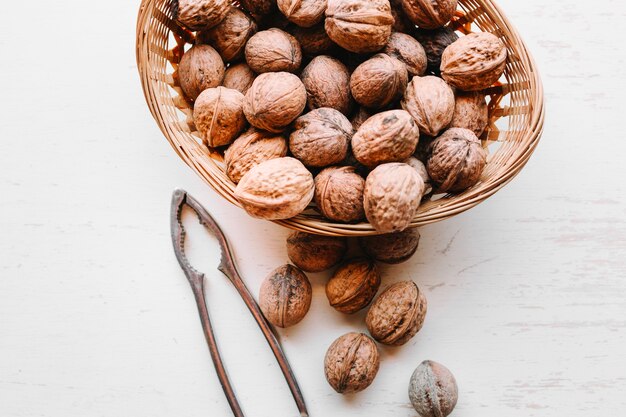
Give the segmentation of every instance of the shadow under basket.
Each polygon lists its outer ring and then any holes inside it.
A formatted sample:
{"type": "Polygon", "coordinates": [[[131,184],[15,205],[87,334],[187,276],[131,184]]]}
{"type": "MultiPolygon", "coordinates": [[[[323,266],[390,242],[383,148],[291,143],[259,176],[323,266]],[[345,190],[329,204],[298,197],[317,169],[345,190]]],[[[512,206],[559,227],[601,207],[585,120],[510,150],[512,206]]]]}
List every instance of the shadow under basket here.
{"type": "MultiPolygon", "coordinates": [[[[422,202],[410,226],[416,227],[440,221],[460,213],[478,204],[499,190],[516,176],[527,162],[537,145],[543,129],[544,115],[544,101],[542,84],[534,61],[518,33],[495,3],[489,0],[459,0],[459,9],[449,25],[461,34],[481,31],[493,33],[504,42],[508,52],[506,69],[500,81],[485,91],[489,105],[489,124],[481,139],[489,154],[487,165],[479,182],[474,186],[460,194],[442,194],[430,196],[422,202]]],[[[172,18],[172,0],[143,0],[138,14],[136,46],[137,63],[146,100],[150,110],[166,138],[183,161],[229,202],[240,207],[234,195],[235,184],[226,176],[222,153],[205,147],[192,122],[192,106],[185,98],[176,80],[176,69],[184,52],[194,42],[194,35],[178,25],[172,18]]],[[[334,223],[326,219],[311,206],[303,213],[293,218],[275,222],[288,228],[316,234],[351,236],[378,234],[369,223],[350,224],[334,223]]]]}

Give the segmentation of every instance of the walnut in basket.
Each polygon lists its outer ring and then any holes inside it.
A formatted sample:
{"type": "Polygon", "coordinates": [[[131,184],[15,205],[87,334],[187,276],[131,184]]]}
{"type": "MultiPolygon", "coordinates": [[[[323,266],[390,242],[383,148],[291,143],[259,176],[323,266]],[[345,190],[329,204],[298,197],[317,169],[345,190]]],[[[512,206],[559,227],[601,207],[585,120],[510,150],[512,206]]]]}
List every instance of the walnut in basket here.
{"type": "Polygon", "coordinates": [[[298,41],[300,43],[303,55],[314,56],[325,54],[335,46],[334,42],[328,36],[325,30],[324,23],[319,24],[309,28],[305,28],[298,26],[294,26],[289,29],[289,31],[298,41]]]}
{"type": "Polygon", "coordinates": [[[391,12],[391,8],[388,0],[328,0],[325,24],[326,31],[331,39],[344,49],[357,53],[365,53],[378,51],[384,47],[390,37],[394,20],[391,12]]]}
{"type": "Polygon", "coordinates": [[[315,177],[315,192],[314,199],[318,208],[325,217],[331,220],[348,223],[356,222],[361,220],[365,217],[363,205],[363,195],[365,184],[365,179],[355,172],[355,168],[351,166],[335,167],[326,168],[315,177]]]}
{"type": "Polygon", "coordinates": [[[327,4],[327,0],[277,0],[277,4],[280,11],[292,22],[299,26],[306,27],[310,27],[322,21],[327,4]]]}
{"type": "Polygon", "coordinates": [[[472,131],[461,128],[451,128],[446,131],[432,143],[427,165],[429,175],[440,192],[460,192],[474,185],[479,181],[486,164],[487,153],[482,147],[480,141],[472,131]]]}
{"type": "Polygon", "coordinates": [[[314,58],[304,69],[301,75],[302,81],[307,91],[307,101],[309,109],[314,109],[322,107],[329,107],[337,110],[346,115],[350,113],[353,102],[349,87],[350,79],[350,74],[345,65],[338,60],[329,56],[320,55],[314,58]]]}
{"type": "Polygon", "coordinates": [[[295,216],[304,211],[313,198],[314,190],[314,180],[312,175],[299,160],[289,157],[267,160],[253,167],[242,177],[235,190],[234,195],[247,213],[253,217],[271,220],[287,219],[295,216]]]}
{"type": "Polygon", "coordinates": [[[454,112],[455,100],[453,90],[440,78],[433,76],[426,76],[424,77],[414,77],[408,85],[406,92],[401,104],[403,109],[410,113],[417,124],[421,133],[428,136],[436,136],[451,123],[454,112]]]}
{"type": "Polygon", "coordinates": [[[239,91],[245,95],[257,76],[246,63],[240,63],[231,66],[226,69],[223,82],[223,86],[229,88],[239,91]]]}
{"type": "Polygon", "coordinates": [[[381,108],[401,98],[407,86],[408,78],[408,74],[406,66],[400,61],[385,54],[379,53],[358,66],[352,74],[350,80],[350,90],[355,100],[360,104],[369,108],[381,108]]]}
{"type": "Polygon", "coordinates": [[[457,0],[402,0],[403,8],[410,20],[421,28],[428,29],[435,29],[443,26],[449,22],[454,15],[457,7],[457,0]]]}
{"type": "Polygon", "coordinates": [[[244,96],[239,91],[222,87],[217,87],[205,90],[199,95],[194,104],[193,115],[194,124],[202,136],[205,144],[211,147],[217,147],[229,144],[245,129],[247,122],[243,112],[243,104],[244,96]]]}
{"type": "Polygon", "coordinates": [[[297,40],[290,34],[278,28],[272,28],[267,30],[261,31],[252,36],[248,41],[245,48],[245,54],[246,60],[251,69],[257,73],[276,72],[282,71],[293,72],[297,71],[300,67],[302,59],[302,55],[300,46],[297,40]]]}
{"type": "Polygon", "coordinates": [[[455,31],[447,26],[433,30],[419,29],[414,32],[414,36],[420,43],[423,47],[427,56],[428,63],[427,70],[430,73],[439,76],[440,74],[441,58],[445,49],[459,38],[455,31]]]}
{"type": "Polygon", "coordinates": [[[285,157],[288,151],[287,141],[283,136],[254,128],[250,128],[233,142],[224,153],[224,160],[226,167],[226,174],[234,183],[238,183],[245,174],[255,166],[270,159],[285,157]]]}
{"type": "Polygon", "coordinates": [[[409,76],[424,75],[427,67],[427,59],[425,50],[417,40],[411,36],[403,33],[396,32],[392,34],[388,43],[384,48],[383,52],[392,57],[397,59],[406,65],[409,75],[409,76]]]}
{"type": "Polygon", "coordinates": [[[488,124],[489,119],[488,112],[488,106],[486,102],[484,94],[477,92],[467,92],[457,91],[455,102],[455,109],[453,118],[450,127],[457,127],[472,130],[479,138],[488,124]]]}
{"type": "Polygon", "coordinates": [[[225,18],[229,11],[231,6],[229,0],[173,0],[173,13],[176,20],[184,26],[193,31],[200,30],[212,27],[218,24],[225,18]]]}
{"type": "Polygon", "coordinates": [[[230,62],[238,60],[243,57],[245,46],[248,40],[257,31],[257,26],[253,19],[236,7],[231,7],[230,11],[222,21],[216,26],[210,29],[201,31],[196,35],[199,42],[211,45],[218,51],[225,62],[230,62]]]}
{"type": "Polygon", "coordinates": [[[240,3],[246,11],[248,11],[257,21],[262,19],[274,11],[276,7],[276,0],[239,0],[240,3]]]}
{"type": "Polygon", "coordinates": [[[442,56],[441,65],[441,76],[452,86],[465,91],[477,91],[489,87],[501,77],[505,69],[507,58],[507,51],[503,42],[494,35],[486,32],[470,34],[459,39],[446,48],[442,56]]]}
{"type": "Polygon", "coordinates": [[[206,89],[216,87],[222,83],[225,72],[224,64],[219,54],[215,49],[208,45],[196,45],[191,48],[183,55],[178,68],[178,77],[180,86],[187,98],[194,100],[206,89]]]}
{"type": "Polygon", "coordinates": [[[291,265],[284,265],[274,270],[266,277],[261,286],[259,296],[259,306],[265,317],[268,321],[276,326],[283,328],[293,326],[302,320],[309,310],[312,298],[312,290],[311,285],[306,275],[296,267],[291,265]]]}
{"type": "Polygon", "coordinates": [[[258,128],[272,132],[280,132],[301,114],[306,106],[307,95],[305,87],[297,76],[286,72],[272,72],[259,75],[245,95],[244,104],[244,113],[250,124],[258,128]]]}

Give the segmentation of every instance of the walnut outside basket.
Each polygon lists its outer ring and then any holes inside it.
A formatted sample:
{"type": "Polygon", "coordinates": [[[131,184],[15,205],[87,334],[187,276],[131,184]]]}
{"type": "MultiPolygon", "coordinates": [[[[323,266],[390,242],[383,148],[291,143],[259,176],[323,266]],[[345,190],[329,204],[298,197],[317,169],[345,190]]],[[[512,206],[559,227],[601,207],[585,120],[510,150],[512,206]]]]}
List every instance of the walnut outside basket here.
{"type": "MultiPolygon", "coordinates": [[[[509,51],[505,74],[499,83],[484,92],[490,96],[489,108],[490,124],[481,139],[489,152],[488,163],[479,183],[459,195],[437,195],[422,203],[410,226],[415,227],[439,221],[456,215],[480,203],[511,181],[527,162],[537,145],[543,129],[544,115],[543,89],[536,65],[519,34],[496,4],[490,0],[459,0],[459,10],[450,25],[463,34],[479,31],[491,32],[503,41],[509,51]]],[[[194,35],[181,27],[172,19],[172,0],[142,0],[138,17],[136,47],[138,68],[147,103],[160,128],[178,155],[217,192],[232,203],[239,206],[234,196],[235,185],[224,173],[223,154],[205,147],[192,122],[192,109],[176,82],[175,71],[184,51],[194,40],[194,35]]],[[[351,224],[333,223],[325,219],[312,207],[304,213],[294,218],[275,222],[289,228],[319,234],[351,236],[377,234],[369,223],[351,224]]]]}

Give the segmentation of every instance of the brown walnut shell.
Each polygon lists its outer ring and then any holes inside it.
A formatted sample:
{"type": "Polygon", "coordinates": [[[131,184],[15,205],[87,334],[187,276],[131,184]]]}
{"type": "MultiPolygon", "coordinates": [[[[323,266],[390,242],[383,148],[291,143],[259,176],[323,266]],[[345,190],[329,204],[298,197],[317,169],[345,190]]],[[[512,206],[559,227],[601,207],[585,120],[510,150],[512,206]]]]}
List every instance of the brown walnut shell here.
{"type": "Polygon", "coordinates": [[[217,147],[229,144],[245,129],[247,122],[243,112],[243,104],[244,96],[239,91],[222,87],[217,87],[205,90],[199,95],[194,104],[193,114],[194,124],[203,137],[204,143],[210,147],[217,147]]]}
{"type": "Polygon", "coordinates": [[[335,272],[326,285],[326,294],[330,304],[334,308],[338,311],[347,314],[353,314],[369,305],[379,288],[381,283],[381,278],[377,268],[374,262],[364,258],[348,261],[340,266],[335,272]]]}
{"type": "Polygon", "coordinates": [[[402,162],[411,156],[415,150],[419,140],[419,130],[416,123],[409,113],[403,110],[392,110],[376,114],[365,121],[354,135],[351,142],[353,154],[358,161],[369,168],[388,162],[402,162]]]}
{"type": "Polygon", "coordinates": [[[455,109],[453,118],[450,127],[455,127],[468,129],[473,131],[477,137],[481,136],[489,122],[488,107],[484,95],[477,92],[471,92],[467,93],[459,91],[456,95],[455,102],[455,109]]]}
{"type": "Polygon", "coordinates": [[[375,52],[383,48],[389,39],[394,21],[388,0],[328,0],[325,24],[326,31],[331,39],[344,49],[357,53],[375,52]]]}
{"type": "Polygon", "coordinates": [[[366,317],[366,324],[371,336],[380,343],[395,346],[403,345],[416,335],[423,325],[427,310],[427,302],[424,295],[413,281],[402,281],[388,287],[379,295],[370,308],[366,317]]]}
{"type": "Polygon", "coordinates": [[[257,21],[262,18],[265,17],[274,11],[276,6],[276,0],[239,0],[239,2],[257,21]]]}
{"type": "Polygon", "coordinates": [[[301,116],[294,122],[294,129],[289,138],[289,148],[292,154],[308,167],[323,167],[339,163],[345,158],[348,149],[348,145],[353,133],[350,121],[339,111],[329,108],[319,108],[301,116]]]}
{"type": "Polygon", "coordinates": [[[372,383],[378,372],[380,364],[380,359],[378,350],[374,341],[366,335],[361,333],[348,333],[335,340],[329,348],[325,356],[324,365],[325,376],[328,382],[335,391],[339,393],[353,393],[361,391],[367,388],[372,383]]]}
{"type": "Polygon", "coordinates": [[[445,49],[459,38],[455,31],[447,26],[433,30],[421,29],[416,30],[414,34],[416,40],[418,40],[423,47],[426,54],[428,63],[427,68],[428,73],[440,76],[441,57],[445,49]]]}
{"type": "Polygon", "coordinates": [[[310,27],[322,21],[326,9],[327,1],[325,0],[277,0],[278,9],[287,17],[287,19],[299,26],[306,27],[310,27]]]}
{"type": "Polygon", "coordinates": [[[316,56],[324,54],[331,50],[335,45],[326,32],[323,22],[310,28],[305,28],[298,26],[292,27],[289,32],[297,39],[301,46],[302,54],[309,56],[316,56]]]}
{"type": "Polygon", "coordinates": [[[314,192],[314,180],[312,175],[298,160],[288,157],[267,160],[253,167],[242,177],[235,190],[235,196],[247,213],[253,217],[271,220],[287,219],[300,214],[312,200],[314,192]]]}
{"type": "Polygon", "coordinates": [[[280,29],[272,28],[270,29],[258,32],[249,39],[245,47],[245,54],[246,60],[251,69],[257,73],[276,72],[282,71],[293,72],[297,71],[300,67],[302,59],[302,55],[300,46],[297,40],[291,35],[280,29]]]}
{"type": "Polygon", "coordinates": [[[409,260],[416,252],[419,244],[420,234],[416,228],[412,228],[401,232],[379,235],[359,237],[359,241],[360,245],[366,254],[377,261],[389,264],[398,264],[409,260]]]}
{"type": "Polygon", "coordinates": [[[390,0],[391,12],[394,19],[393,30],[397,32],[406,33],[412,34],[415,30],[415,26],[406,15],[402,7],[402,0],[390,0]]]}
{"type": "Polygon", "coordinates": [[[331,220],[348,223],[355,222],[362,220],[365,216],[363,205],[363,195],[365,184],[365,180],[355,172],[355,168],[351,166],[346,166],[342,167],[329,167],[320,172],[315,178],[315,192],[314,199],[318,208],[325,217],[331,220]]]}
{"type": "Polygon", "coordinates": [[[312,110],[323,107],[329,107],[337,110],[346,115],[350,113],[352,106],[352,98],[349,87],[350,79],[350,73],[343,63],[336,59],[331,57],[322,55],[314,58],[304,69],[301,75],[301,79],[307,91],[308,102],[308,108],[312,110]]]}
{"type": "Polygon", "coordinates": [[[457,7],[457,0],[402,0],[403,8],[409,19],[421,28],[428,29],[435,29],[446,25],[454,15],[457,7]]]}
{"type": "Polygon", "coordinates": [[[497,81],[502,75],[505,69],[507,58],[507,51],[503,42],[494,35],[486,32],[468,34],[459,39],[446,48],[441,58],[441,76],[451,85],[465,91],[475,91],[487,88],[497,81]]]}
{"type": "Polygon", "coordinates": [[[460,128],[451,128],[446,131],[432,143],[430,156],[427,163],[428,173],[439,192],[461,192],[473,186],[479,181],[486,164],[487,153],[482,147],[480,141],[472,131],[460,128]]]}
{"type": "Polygon", "coordinates": [[[366,107],[373,108],[381,108],[401,98],[407,86],[408,78],[408,74],[406,66],[400,61],[385,54],[380,53],[374,56],[357,67],[350,77],[350,90],[355,100],[360,104],[366,107]]]}
{"type": "Polygon", "coordinates": [[[211,45],[217,50],[225,62],[230,62],[241,59],[243,57],[245,46],[248,40],[257,31],[257,26],[253,19],[236,7],[231,7],[230,11],[222,21],[216,26],[210,29],[202,31],[197,34],[197,38],[200,43],[211,45]]]}
{"type": "Polygon", "coordinates": [[[196,45],[189,49],[183,56],[180,62],[178,70],[178,75],[180,86],[184,93],[189,99],[194,100],[199,96],[202,91],[221,85],[224,76],[225,70],[224,64],[218,52],[210,46],[206,45],[196,45]]]}
{"type": "Polygon", "coordinates": [[[291,265],[284,265],[274,270],[266,277],[261,286],[259,296],[259,306],[265,317],[268,321],[274,325],[282,328],[289,327],[296,324],[302,320],[309,310],[312,297],[312,290],[311,285],[306,275],[296,267],[291,265]]]}
{"type": "Polygon", "coordinates": [[[393,32],[389,41],[383,51],[386,54],[397,59],[405,65],[408,71],[409,76],[424,75],[427,67],[427,59],[425,50],[420,43],[411,36],[404,33],[393,32]]]}
{"type": "Polygon", "coordinates": [[[336,237],[317,235],[300,232],[293,232],[287,239],[287,254],[292,263],[307,272],[321,272],[329,269],[338,264],[344,257],[348,249],[347,237],[336,237]]]}
{"type": "Polygon", "coordinates": [[[234,183],[238,183],[245,174],[253,167],[265,161],[276,158],[285,157],[288,151],[287,140],[282,136],[253,128],[251,128],[240,136],[229,146],[224,155],[224,160],[226,167],[226,174],[234,183]]]}
{"type": "Polygon", "coordinates": [[[432,191],[432,182],[429,176],[425,163],[419,159],[413,156],[404,162],[409,165],[415,169],[423,180],[425,184],[425,188],[424,195],[430,194],[432,191]]]}
{"type": "Polygon", "coordinates": [[[174,0],[174,18],[184,26],[193,31],[200,30],[212,27],[218,24],[225,18],[231,8],[229,0],[174,0]]]}
{"type": "Polygon", "coordinates": [[[354,131],[358,131],[364,122],[374,115],[372,111],[364,107],[360,106],[351,119],[354,131]]]}
{"type": "Polygon", "coordinates": [[[405,95],[401,103],[403,109],[410,113],[417,124],[421,133],[428,136],[436,136],[449,125],[454,114],[455,99],[453,90],[442,80],[434,76],[426,76],[424,77],[414,77],[408,85],[405,95]]]}
{"type": "Polygon", "coordinates": [[[298,77],[290,73],[282,72],[266,73],[259,75],[245,95],[244,104],[244,113],[250,124],[258,128],[272,132],[280,132],[302,113],[306,105],[306,89],[298,77]]]}
{"type": "Polygon", "coordinates": [[[457,403],[458,397],[458,387],[455,379],[452,373],[444,366],[436,362],[427,360],[421,363],[416,369],[411,377],[408,391],[410,401],[415,409],[421,417],[446,417],[451,414],[457,403]]]}
{"type": "Polygon", "coordinates": [[[403,231],[409,226],[418,208],[424,192],[424,183],[414,168],[404,163],[390,163],[377,166],[367,177],[364,194],[364,207],[367,218],[374,228],[381,233],[387,233],[403,231]]]}
{"type": "Polygon", "coordinates": [[[223,82],[223,86],[229,88],[239,91],[245,95],[257,76],[246,63],[240,63],[229,67],[226,71],[223,82]]]}

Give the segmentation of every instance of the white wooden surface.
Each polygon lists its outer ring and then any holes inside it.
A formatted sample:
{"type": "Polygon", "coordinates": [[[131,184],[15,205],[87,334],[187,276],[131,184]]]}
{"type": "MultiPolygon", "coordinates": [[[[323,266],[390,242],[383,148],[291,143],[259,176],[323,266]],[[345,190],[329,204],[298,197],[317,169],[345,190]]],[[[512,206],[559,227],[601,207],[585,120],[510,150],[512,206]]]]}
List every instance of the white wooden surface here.
{"type": "MultiPolygon", "coordinates": [[[[134,58],[134,23],[139,1],[6,2],[0,14],[1,89],[0,112],[0,415],[4,417],[163,416],[230,416],[201,334],[191,292],[174,258],[169,237],[168,215],[170,194],[175,187],[185,187],[211,209],[235,246],[241,272],[255,294],[267,272],[287,260],[284,247],[285,230],[266,222],[253,220],[224,202],[176,158],[148,113],[139,85],[134,58]]],[[[626,50],[622,44],[626,5],[618,0],[556,2],[503,0],[499,1],[525,37],[542,70],[549,110],[544,138],[534,157],[516,180],[484,204],[452,220],[423,228],[420,251],[408,265],[384,268],[385,283],[412,278],[426,291],[430,306],[424,330],[404,348],[382,349],[382,367],[374,384],[363,393],[345,397],[335,394],[323,379],[322,362],[326,348],[340,333],[364,329],[363,315],[347,318],[328,308],[323,292],[326,275],[312,275],[314,302],[309,315],[299,326],[281,333],[284,346],[302,386],[312,416],[414,416],[406,392],[410,372],[425,358],[441,361],[455,373],[461,390],[455,417],[621,416],[626,408],[626,202],[624,156],[626,152],[623,100],[626,90],[626,50]]],[[[190,245],[195,263],[210,272],[209,303],[233,380],[245,409],[254,417],[296,415],[294,406],[268,349],[226,280],[215,269],[215,244],[195,229],[190,245]]]]}

